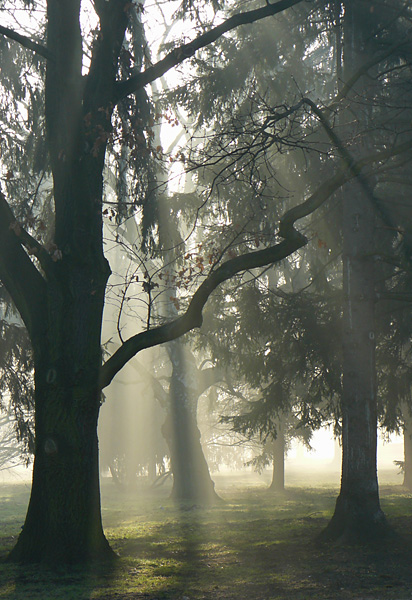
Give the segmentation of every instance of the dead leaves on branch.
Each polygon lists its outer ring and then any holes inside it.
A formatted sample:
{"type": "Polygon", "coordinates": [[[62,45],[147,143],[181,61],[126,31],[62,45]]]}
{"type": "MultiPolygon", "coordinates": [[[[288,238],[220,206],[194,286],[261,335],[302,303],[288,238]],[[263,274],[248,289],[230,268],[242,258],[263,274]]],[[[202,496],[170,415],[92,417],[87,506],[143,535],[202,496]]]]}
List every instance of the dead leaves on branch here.
{"type": "Polygon", "coordinates": [[[13,231],[17,237],[20,237],[22,232],[22,229],[20,225],[17,221],[17,220],[9,224],[9,230],[13,231]]]}
{"type": "Polygon", "coordinates": [[[50,255],[53,262],[57,262],[61,260],[62,260],[62,253],[61,251],[54,242],[50,242],[46,247],[50,255]]]}
{"type": "MultiPolygon", "coordinates": [[[[47,252],[53,263],[62,260],[63,256],[61,251],[55,243],[51,241],[44,245],[39,242],[29,233],[25,230],[16,219],[9,224],[9,230],[13,232],[20,240],[21,243],[25,248],[29,256],[34,256],[39,259],[42,264],[47,252]]],[[[39,227],[42,231],[46,229],[46,227],[42,220],[39,223],[39,227]]],[[[37,221],[33,217],[32,222],[33,226],[37,221]]]]}

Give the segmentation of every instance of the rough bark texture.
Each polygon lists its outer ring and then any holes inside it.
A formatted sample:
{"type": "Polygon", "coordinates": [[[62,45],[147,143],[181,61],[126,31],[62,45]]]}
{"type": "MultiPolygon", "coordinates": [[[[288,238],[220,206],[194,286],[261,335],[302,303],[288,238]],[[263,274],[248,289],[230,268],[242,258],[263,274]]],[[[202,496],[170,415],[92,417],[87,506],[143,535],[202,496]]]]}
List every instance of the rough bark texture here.
{"type": "Polygon", "coordinates": [[[50,277],[45,310],[44,337],[35,341],[35,400],[36,442],[31,499],[24,527],[10,559],[22,562],[82,562],[94,558],[111,557],[112,553],[103,535],[100,513],[97,425],[100,403],[99,375],[101,362],[100,331],[105,284],[109,273],[107,262],[90,248],[80,264],[73,252],[63,253],[50,277]]]}
{"type": "Polygon", "coordinates": [[[99,405],[99,394],[97,388],[92,389],[88,386],[76,386],[69,398],[67,389],[51,384],[46,384],[51,390],[44,395],[37,410],[36,453],[33,474],[33,481],[30,502],[24,526],[17,543],[8,560],[22,562],[71,563],[83,563],[95,559],[109,559],[114,556],[104,536],[101,522],[98,459],[98,446],[96,430],[99,405]]]}
{"type": "MultiPolygon", "coordinates": [[[[106,55],[107,39],[95,45],[93,66],[98,71],[102,55],[109,60],[104,66],[104,77],[95,73],[88,76],[89,90],[83,91],[81,70],[82,66],[81,37],[79,19],[80,1],[48,0],[48,49],[54,57],[47,65],[46,84],[46,121],[54,188],[55,216],[55,236],[51,259],[44,263],[46,291],[43,296],[42,330],[32,334],[35,363],[35,412],[36,442],[32,489],[26,521],[10,560],[22,562],[70,563],[114,557],[103,533],[100,508],[97,425],[100,404],[101,328],[105,288],[110,270],[103,253],[101,208],[103,184],[102,174],[107,137],[101,134],[111,130],[111,111],[101,109],[108,106],[108,97],[116,72],[116,61],[106,55]]],[[[124,11],[120,11],[110,24],[112,50],[115,57],[123,38],[126,18],[124,11]]]]}

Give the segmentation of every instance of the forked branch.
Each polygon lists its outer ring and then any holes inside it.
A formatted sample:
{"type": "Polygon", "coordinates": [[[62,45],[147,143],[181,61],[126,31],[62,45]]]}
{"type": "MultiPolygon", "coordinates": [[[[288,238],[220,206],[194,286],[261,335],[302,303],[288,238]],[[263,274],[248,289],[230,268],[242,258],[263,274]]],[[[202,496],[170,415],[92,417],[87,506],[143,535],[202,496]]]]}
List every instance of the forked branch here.
{"type": "Polygon", "coordinates": [[[131,358],[144,349],[177,339],[186,333],[202,325],[202,311],[211,293],[222,283],[239,273],[250,269],[262,267],[282,260],[307,243],[307,239],[301,234],[292,228],[287,239],[266,249],[241,255],[227,261],[209,275],[196,291],[185,313],[180,317],[169,323],[138,334],[128,339],[112,356],[102,367],[100,384],[102,389],[110,384],[116,374],[131,358]]]}

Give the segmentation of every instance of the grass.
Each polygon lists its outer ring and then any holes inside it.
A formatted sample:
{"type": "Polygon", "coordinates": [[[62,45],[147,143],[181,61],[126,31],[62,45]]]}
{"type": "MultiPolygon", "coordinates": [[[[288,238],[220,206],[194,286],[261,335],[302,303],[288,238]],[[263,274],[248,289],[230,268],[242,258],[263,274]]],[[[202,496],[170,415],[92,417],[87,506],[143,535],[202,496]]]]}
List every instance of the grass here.
{"type": "MultiPolygon", "coordinates": [[[[232,485],[220,491],[226,503],[206,510],[196,506],[175,506],[167,497],[167,489],[156,491],[142,490],[139,495],[121,492],[107,482],[103,487],[103,515],[106,534],[120,558],[113,568],[52,570],[0,564],[0,600],[90,600],[129,600],[133,599],[164,600],[270,600],[274,599],[307,600],[311,599],[404,600],[412,598],[412,497],[398,485],[381,487],[382,506],[390,521],[401,536],[398,544],[380,548],[328,547],[315,545],[315,537],[326,524],[332,513],[337,492],[336,487],[291,487],[283,494],[269,494],[263,485],[232,485]]],[[[28,485],[3,485],[0,489],[0,556],[4,557],[13,545],[24,518],[29,490],[28,485]]]]}

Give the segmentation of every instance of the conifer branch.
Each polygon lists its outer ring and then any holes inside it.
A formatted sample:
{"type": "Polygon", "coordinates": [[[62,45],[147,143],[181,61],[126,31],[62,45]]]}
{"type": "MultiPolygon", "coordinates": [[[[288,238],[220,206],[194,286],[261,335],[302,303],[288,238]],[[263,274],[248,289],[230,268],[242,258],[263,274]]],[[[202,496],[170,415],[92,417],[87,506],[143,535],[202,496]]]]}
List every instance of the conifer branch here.
{"type": "Polygon", "coordinates": [[[138,334],[128,339],[106,362],[102,367],[100,383],[102,389],[107,386],[126,363],[140,351],[178,338],[190,331],[202,325],[202,311],[211,293],[221,284],[241,272],[279,262],[308,243],[306,237],[297,231],[294,226],[296,221],[312,213],[318,208],[338,189],[349,180],[359,175],[361,168],[411,150],[411,142],[409,141],[392,148],[371,154],[351,164],[350,168],[345,164],[333,177],[322,183],[316,191],[305,201],[286,212],[279,225],[278,235],[285,240],[264,250],[243,254],[225,262],[219,267],[210,273],[194,294],[185,313],[171,322],[138,334]]]}
{"type": "Polygon", "coordinates": [[[196,51],[211,44],[224,34],[242,25],[249,24],[254,22],[279,13],[293,6],[302,2],[304,0],[281,0],[273,4],[268,4],[258,9],[236,14],[229,18],[219,25],[202,34],[190,42],[179,46],[166,55],[166,57],[144,71],[126,80],[116,84],[114,102],[117,103],[122,99],[154,81],[171,69],[194,55],[196,51]]]}

